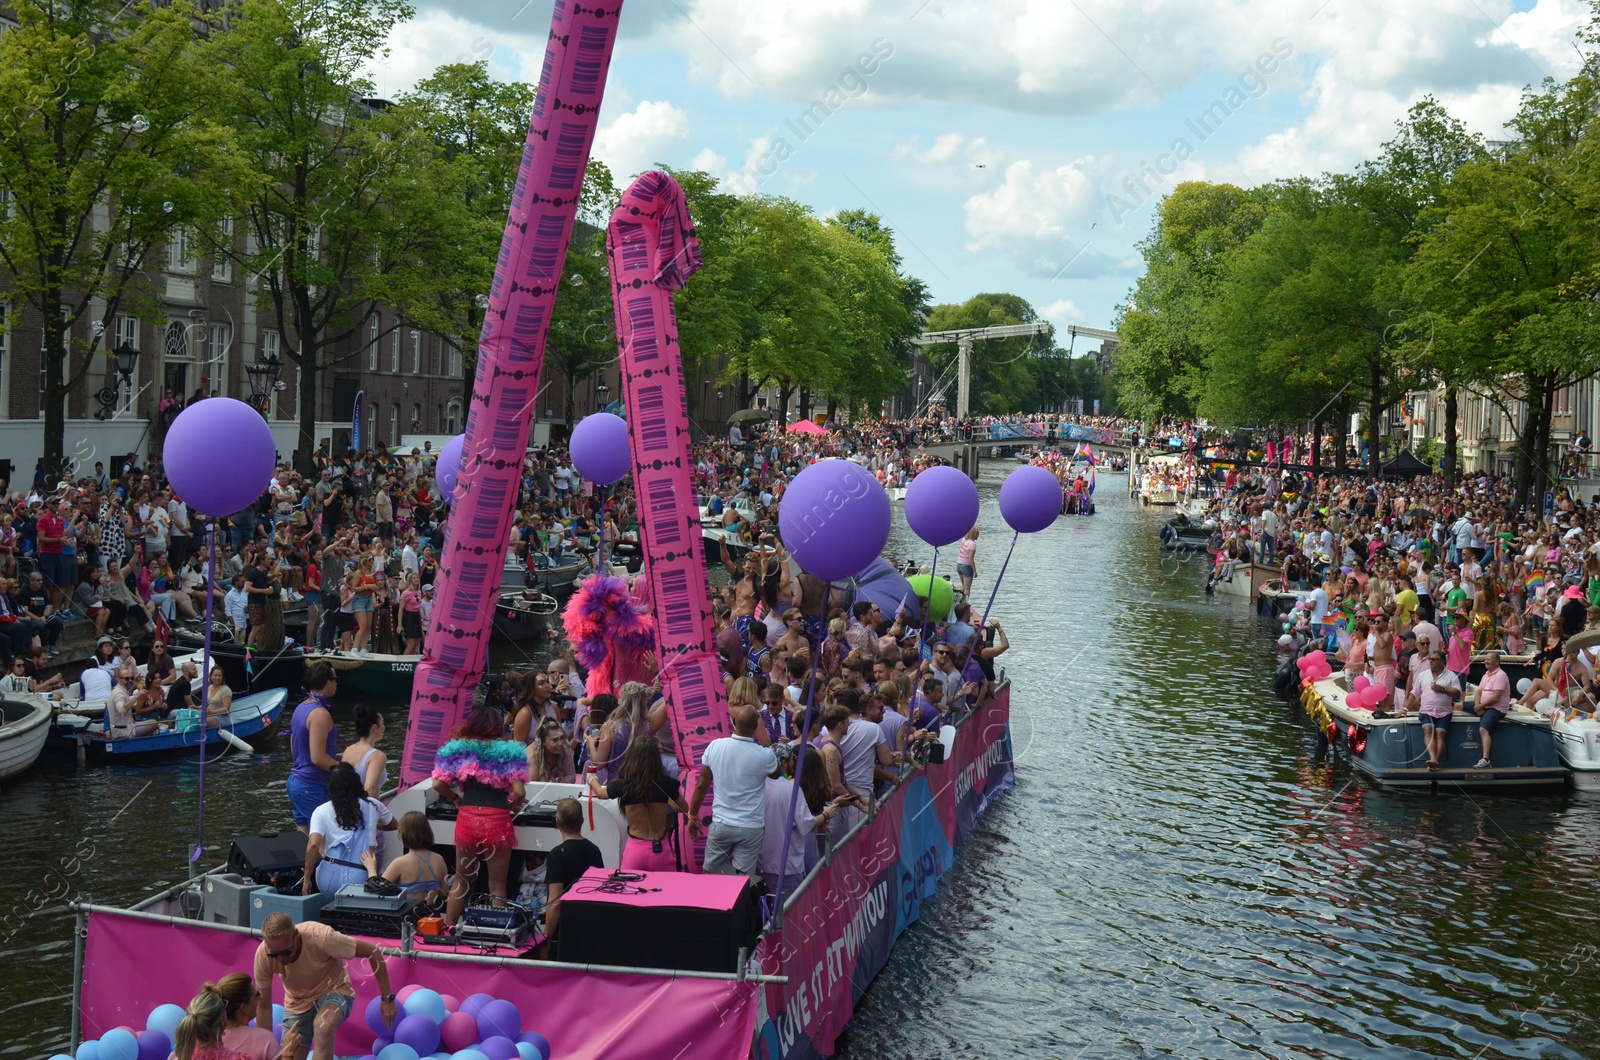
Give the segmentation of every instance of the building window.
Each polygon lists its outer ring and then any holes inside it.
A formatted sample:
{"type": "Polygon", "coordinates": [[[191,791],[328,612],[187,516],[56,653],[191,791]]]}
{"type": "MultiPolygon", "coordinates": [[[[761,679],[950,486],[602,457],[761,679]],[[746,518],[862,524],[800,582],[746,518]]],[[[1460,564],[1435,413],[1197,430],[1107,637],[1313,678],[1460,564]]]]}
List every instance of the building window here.
{"type": "Polygon", "coordinates": [[[411,367],[411,375],[416,376],[421,374],[420,364],[421,360],[421,332],[417,329],[411,329],[412,356],[411,367]]]}
{"type": "Polygon", "coordinates": [[[449,375],[452,377],[458,377],[462,374],[461,356],[460,349],[453,345],[450,347],[449,362],[449,375]]]}
{"type": "MultiPolygon", "coordinates": [[[[125,344],[139,350],[140,320],[136,317],[120,314],[115,321],[115,338],[113,350],[125,344]]],[[[129,386],[119,391],[117,409],[118,413],[131,413],[135,395],[138,389],[137,376],[138,370],[136,362],[134,374],[129,386]]],[[[115,356],[107,357],[105,386],[114,388],[118,386],[115,356]]]]}
{"type": "Polygon", "coordinates": [[[227,368],[227,357],[231,344],[231,324],[223,323],[214,323],[210,325],[210,346],[206,373],[210,378],[212,387],[225,395],[229,387],[227,368]]]}
{"type": "Polygon", "coordinates": [[[400,404],[395,404],[391,406],[391,412],[389,430],[391,445],[399,445],[400,441],[400,404]]]}
{"type": "Polygon", "coordinates": [[[391,346],[390,369],[391,373],[396,374],[400,373],[401,347],[401,329],[397,326],[391,333],[391,346]]]}
{"type": "Polygon", "coordinates": [[[379,406],[374,402],[369,404],[367,422],[368,437],[365,448],[374,449],[378,448],[378,424],[379,406]]]}
{"type": "Polygon", "coordinates": [[[194,257],[193,237],[187,228],[180,226],[172,230],[169,234],[167,244],[167,271],[182,274],[193,274],[196,270],[196,261],[194,257]]]}
{"type": "Polygon", "coordinates": [[[378,368],[380,318],[375,312],[369,317],[367,351],[367,367],[369,371],[375,372],[378,368]]]}
{"type": "Polygon", "coordinates": [[[224,217],[220,225],[218,235],[218,247],[213,251],[211,271],[211,278],[214,282],[231,283],[233,266],[231,256],[233,246],[234,226],[232,218],[224,217]]]}
{"type": "MultiPolygon", "coordinates": [[[[258,345],[257,356],[258,362],[265,362],[277,359],[281,361],[279,332],[271,330],[261,331],[258,345]]],[[[266,401],[268,419],[278,418],[282,412],[279,407],[278,392],[276,389],[269,393],[266,401]]]]}
{"type": "Polygon", "coordinates": [[[420,404],[412,404],[411,410],[410,433],[423,433],[422,412],[422,408],[420,404]]]}

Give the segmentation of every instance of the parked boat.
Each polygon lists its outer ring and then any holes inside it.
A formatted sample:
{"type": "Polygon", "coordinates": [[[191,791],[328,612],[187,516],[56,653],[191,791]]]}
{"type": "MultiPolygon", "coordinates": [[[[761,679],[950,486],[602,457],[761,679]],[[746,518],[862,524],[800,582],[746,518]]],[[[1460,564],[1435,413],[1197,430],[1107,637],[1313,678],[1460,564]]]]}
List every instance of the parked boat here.
{"type": "Polygon", "coordinates": [[[52,730],[53,711],[48,703],[31,698],[0,700],[0,781],[18,775],[33,767],[41,753],[52,730]]]}
{"type": "MultiPolygon", "coordinates": [[[[212,665],[222,668],[228,686],[237,693],[250,694],[274,688],[285,688],[298,693],[304,686],[306,659],[302,649],[296,647],[280,648],[276,650],[252,649],[233,641],[219,641],[214,638],[211,650],[212,665]]],[[[180,652],[192,657],[199,667],[204,638],[188,630],[174,630],[171,639],[174,663],[181,661],[180,652]]]]}
{"type": "Polygon", "coordinates": [[[339,676],[339,693],[344,696],[394,697],[406,695],[410,691],[416,667],[422,655],[358,654],[337,651],[312,651],[304,655],[308,664],[318,661],[329,662],[339,676]]]}
{"type": "Polygon", "coordinates": [[[1570,771],[1563,763],[1551,725],[1543,716],[1526,708],[1514,707],[1494,733],[1492,767],[1474,768],[1481,755],[1477,719],[1469,707],[1476,688],[1469,685],[1467,697],[1452,719],[1445,753],[1437,770],[1429,770],[1421,725],[1416,712],[1397,717],[1347,706],[1345,676],[1337,673],[1314,683],[1301,701],[1336,746],[1360,772],[1387,786],[1429,788],[1496,788],[1565,785],[1570,771]]]}
{"type": "Polygon", "coordinates": [[[731,528],[724,525],[724,514],[710,514],[707,504],[700,504],[699,511],[706,561],[714,569],[723,563],[722,547],[725,542],[733,559],[737,562],[742,561],[752,545],[741,532],[741,528],[754,526],[755,515],[753,507],[747,497],[739,496],[726,502],[727,506],[741,512],[741,518],[737,526],[731,528]]]}
{"type": "MultiPolygon", "coordinates": [[[[167,755],[198,748],[202,740],[209,746],[233,745],[262,746],[270,739],[289,696],[288,689],[278,688],[244,696],[234,700],[229,713],[219,728],[206,727],[196,713],[189,725],[164,723],[161,731],[149,735],[113,739],[103,729],[104,722],[85,717],[73,732],[61,737],[63,745],[69,749],[84,748],[89,755],[122,759],[135,757],[167,755]]],[[[58,719],[58,724],[75,716],[64,713],[58,719]]]]}
{"type": "MultiPolygon", "coordinates": [[[[530,575],[525,580],[524,588],[533,588],[558,599],[563,599],[574,590],[578,581],[593,570],[589,562],[583,555],[565,554],[553,556],[543,552],[530,551],[528,557],[532,565],[530,575]]],[[[507,584],[503,576],[502,588],[507,589],[516,587],[507,584]]]]}
{"type": "Polygon", "coordinates": [[[492,639],[513,642],[541,639],[546,636],[550,620],[559,610],[560,604],[555,598],[533,589],[501,591],[495,609],[495,618],[492,629],[492,639]]]}
{"type": "Polygon", "coordinates": [[[1162,548],[1171,551],[1199,551],[1210,547],[1212,533],[1202,527],[1190,524],[1186,521],[1174,519],[1163,523],[1160,534],[1162,548]]]}
{"type": "MultiPolygon", "coordinates": [[[[1557,715],[1550,718],[1550,724],[1561,760],[1572,772],[1571,777],[1574,788],[1580,791],[1600,793],[1600,721],[1591,714],[1574,713],[1567,715],[1557,715]]],[[[1495,740],[1496,755],[1499,747],[1499,728],[1495,740]]]]}

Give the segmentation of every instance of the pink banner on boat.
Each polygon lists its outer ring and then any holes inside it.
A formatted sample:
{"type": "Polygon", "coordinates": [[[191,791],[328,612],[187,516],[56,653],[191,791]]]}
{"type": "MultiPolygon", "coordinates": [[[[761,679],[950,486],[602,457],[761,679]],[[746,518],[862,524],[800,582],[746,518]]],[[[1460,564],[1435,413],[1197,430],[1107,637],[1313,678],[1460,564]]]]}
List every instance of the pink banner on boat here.
{"type": "Polygon", "coordinates": [[[616,35],[622,0],[587,6],[556,0],[528,135],[489,298],[466,425],[463,455],[436,584],[436,599],[415,677],[401,781],[412,785],[430,776],[435,752],[470,707],[472,690],[483,670],[494,609],[501,583],[509,529],[535,409],[550,318],[559,284],[616,35]]]}
{"type": "MultiPolygon", "coordinates": [[[[751,982],[598,972],[586,969],[534,966],[512,960],[477,963],[431,960],[424,956],[386,958],[394,989],[414,983],[460,999],[482,992],[514,1002],[524,1017],[523,1031],[538,1031],[550,1040],[553,1056],[562,1060],[658,1060],[688,1048],[694,1056],[741,1057],[749,1053],[758,1011],[757,985],[751,982]]],[[[98,911],[90,917],[85,955],[86,974],[82,1000],[83,1039],[94,1039],[122,1024],[141,1031],[151,1010],[167,1002],[185,1007],[203,982],[237,971],[251,973],[258,940],[250,935],[216,929],[194,922],[158,922],[98,911]]],[[[355,1010],[336,1035],[336,1054],[357,1057],[369,1053],[375,1037],[365,1023],[365,1010],[379,990],[364,959],[348,963],[356,996],[355,1010]]],[[[275,986],[274,1002],[283,1001],[280,984],[275,986]]]]}
{"type": "MultiPolygon", "coordinates": [[[[649,586],[656,609],[659,663],[675,749],[686,784],[691,784],[707,744],[730,731],[729,712],[714,642],[714,627],[690,447],[691,439],[673,295],[700,266],[699,249],[681,187],[666,173],[651,170],[632,182],[610,220],[608,246],[619,348],[620,372],[628,416],[635,494],[649,586]]],[[[696,870],[701,863],[702,839],[691,862],[696,870]]]]}
{"type": "Polygon", "coordinates": [[[1013,766],[1009,726],[1008,686],[959,726],[952,757],[912,775],[877,811],[876,817],[803,886],[785,915],[780,934],[766,936],[759,951],[766,973],[787,975],[787,984],[766,986],[765,1018],[754,1053],[762,1060],[793,1060],[830,1056],[863,993],[887,961],[896,939],[919,917],[923,902],[934,894],[939,879],[952,867],[954,856],[992,800],[1012,786],[1013,766]]]}

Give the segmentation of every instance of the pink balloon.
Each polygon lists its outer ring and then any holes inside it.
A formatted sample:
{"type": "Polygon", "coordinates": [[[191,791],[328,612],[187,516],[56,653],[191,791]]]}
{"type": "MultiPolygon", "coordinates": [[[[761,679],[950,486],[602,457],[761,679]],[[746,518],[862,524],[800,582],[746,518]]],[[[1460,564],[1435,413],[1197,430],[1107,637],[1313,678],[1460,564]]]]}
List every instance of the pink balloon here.
{"type": "Polygon", "coordinates": [[[441,997],[445,1004],[447,1013],[452,1013],[457,1011],[460,1007],[460,1003],[458,999],[452,995],[442,993],[441,997]]]}
{"type": "Polygon", "coordinates": [[[475,1017],[468,1013],[459,1011],[448,1015],[440,1025],[440,1037],[443,1048],[453,1053],[469,1048],[478,1042],[479,1031],[475,1017]]]}
{"type": "Polygon", "coordinates": [[[1370,680],[1366,675],[1362,674],[1356,676],[1352,686],[1354,691],[1361,691],[1370,686],[1370,680]]]}
{"type": "Polygon", "coordinates": [[[423,988],[418,984],[410,984],[400,988],[396,993],[397,1001],[403,1006],[410,996],[418,990],[423,988]]]}
{"type": "Polygon", "coordinates": [[[1300,656],[1297,660],[1297,666],[1303,671],[1310,669],[1312,667],[1319,656],[1312,654],[1300,656]]]}

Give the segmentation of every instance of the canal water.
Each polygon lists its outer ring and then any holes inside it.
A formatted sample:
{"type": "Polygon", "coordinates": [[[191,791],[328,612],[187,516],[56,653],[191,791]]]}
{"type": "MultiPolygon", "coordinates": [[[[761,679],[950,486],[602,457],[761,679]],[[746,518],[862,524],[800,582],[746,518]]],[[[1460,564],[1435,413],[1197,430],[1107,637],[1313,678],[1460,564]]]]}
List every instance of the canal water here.
{"type": "MultiPolygon", "coordinates": [[[[1450,796],[1386,792],[1316,757],[1315,735],[1296,707],[1271,696],[1275,636],[1241,599],[1205,597],[1203,566],[1162,557],[1156,542],[1162,511],[1130,505],[1122,476],[1102,475],[1097,516],[1071,519],[1019,542],[994,607],[1014,646],[1001,660],[1012,681],[1017,788],[996,803],[867,996],[840,1054],[848,1058],[1037,1057],[1600,1057],[1600,945],[1592,909],[1600,895],[1600,800],[1568,795],[1450,796]]],[[[70,996],[72,922],[62,903],[73,896],[123,903],[180,878],[198,833],[194,766],[84,767],[51,758],[0,793],[0,869],[7,884],[0,907],[0,1057],[44,1057],[63,1044],[70,996]]],[[[287,747],[226,759],[206,773],[205,863],[220,862],[232,836],[289,824],[283,788],[287,747]]],[[[1007,463],[986,466],[976,595],[987,597],[1011,539],[994,505],[1007,463]]],[[[890,545],[894,557],[927,554],[901,526],[890,545]]],[[[390,757],[397,760],[405,705],[390,704],[390,757]]]]}

